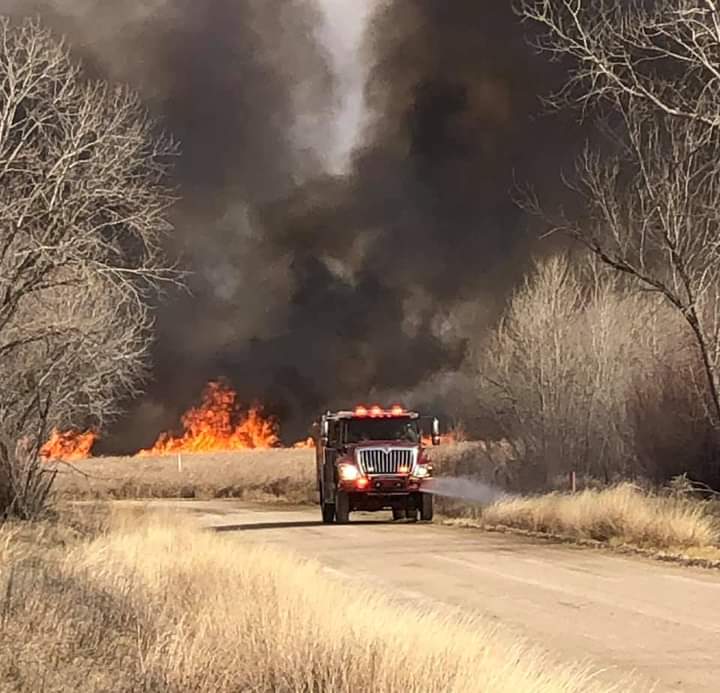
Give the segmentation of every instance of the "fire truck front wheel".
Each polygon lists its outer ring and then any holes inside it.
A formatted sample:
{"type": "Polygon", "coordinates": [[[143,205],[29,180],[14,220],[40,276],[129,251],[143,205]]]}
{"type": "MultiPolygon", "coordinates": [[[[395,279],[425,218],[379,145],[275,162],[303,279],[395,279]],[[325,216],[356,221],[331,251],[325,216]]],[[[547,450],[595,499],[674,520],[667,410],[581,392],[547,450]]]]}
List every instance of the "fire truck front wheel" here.
{"type": "Polygon", "coordinates": [[[323,503],[322,506],[322,519],[324,524],[330,524],[334,522],[335,518],[335,504],[323,503]]]}
{"type": "Polygon", "coordinates": [[[433,496],[428,493],[421,494],[420,507],[420,515],[422,521],[429,522],[433,520],[434,515],[433,500],[433,496]]]}
{"type": "Polygon", "coordinates": [[[324,524],[332,524],[335,520],[335,504],[326,502],[322,487],[320,487],[320,504],[322,516],[322,520],[324,524]]]}
{"type": "Polygon", "coordinates": [[[335,519],[338,524],[346,524],[349,522],[350,506],[350,497],[348,493],[342,491],[338,491],[336,496],[335,513],[335,519]]]}

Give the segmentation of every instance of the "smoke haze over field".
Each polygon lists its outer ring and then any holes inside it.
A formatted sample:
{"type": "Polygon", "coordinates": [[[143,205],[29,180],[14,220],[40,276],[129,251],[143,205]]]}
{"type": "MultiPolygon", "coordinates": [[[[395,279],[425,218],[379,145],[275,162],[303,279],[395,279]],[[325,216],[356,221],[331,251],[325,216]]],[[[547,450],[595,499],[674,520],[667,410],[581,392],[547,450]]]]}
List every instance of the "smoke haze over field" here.
{"type": "Polygon", "coordinates": [[[171,295],[159,311],[155,365],[147,396],[134,404],[107,444],[135,449],[152,443],[158,432],[173,426],[211,378],[226,377],[246,400],[258,399],[272,408],[299,438],[316,410],[387,392],[411,392],[439,372],[457,370],[463,360],[467,341],[515,283],[533,246],[525,220],[510,197],[515,180],[541,186],[572,159],[572,128],[557,118],[541,118],[539,98],[558,83],[557,69],[534,57],[509,3],[482,3],[475,0],[398,0],[382,3],[354,60],[340,46],[359,37],[326,29],[322,6],[310,0],[279,0],[273,3],[244,0],[139,0],[109,3],[86,0],[0,0],[0,9],[16,15],[37,14],[63,34],[93,74],[131,83],[182,145],[176,176],[183,200],[174,214],[177,231],[172,248],[192,270],[191,295],[171,295]],[[346,156],[362,120],[361,84],[365,77],[369,121],[350,160],[346,156]]]}

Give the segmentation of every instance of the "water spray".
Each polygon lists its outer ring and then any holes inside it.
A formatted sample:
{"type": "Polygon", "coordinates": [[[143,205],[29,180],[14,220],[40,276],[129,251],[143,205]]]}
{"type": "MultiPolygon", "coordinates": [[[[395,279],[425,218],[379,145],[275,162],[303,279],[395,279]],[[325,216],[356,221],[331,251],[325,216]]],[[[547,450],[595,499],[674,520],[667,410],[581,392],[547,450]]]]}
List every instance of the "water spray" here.
{"type": "Polygon", "coordinates": [[[496,502],[509,499],[513,496],[497,486],[466,477],[441,477],[433,479],[422,488],[423,492],[435,495],[483,505],[489,505],[496,502]]]}

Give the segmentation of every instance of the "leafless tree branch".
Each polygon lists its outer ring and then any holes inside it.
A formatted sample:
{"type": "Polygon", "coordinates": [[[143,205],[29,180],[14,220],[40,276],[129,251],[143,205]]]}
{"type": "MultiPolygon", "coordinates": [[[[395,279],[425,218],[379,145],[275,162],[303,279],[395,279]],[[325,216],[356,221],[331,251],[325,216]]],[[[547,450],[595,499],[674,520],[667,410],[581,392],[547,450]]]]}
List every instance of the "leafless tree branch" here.
{"type": "Polygon", "coordinates": [[[15,25],[0,17],[0,364],[0,435],[6,442],[0,462],[28,460],[30,473],[40,472],[31,458],[38,446],[26,446],[50,427],[100,425],[117,411],[117,402],[134,391],[144,374],[153,327],[149,301],[163,282],[180,282],[180,274],[164,259],[163,242],[170,229],[167,217],[175,196],[164,182],[177,148],[147,115],[135,93],[126,88],[87,80],[64,46],[34,20],[15,25]]]}

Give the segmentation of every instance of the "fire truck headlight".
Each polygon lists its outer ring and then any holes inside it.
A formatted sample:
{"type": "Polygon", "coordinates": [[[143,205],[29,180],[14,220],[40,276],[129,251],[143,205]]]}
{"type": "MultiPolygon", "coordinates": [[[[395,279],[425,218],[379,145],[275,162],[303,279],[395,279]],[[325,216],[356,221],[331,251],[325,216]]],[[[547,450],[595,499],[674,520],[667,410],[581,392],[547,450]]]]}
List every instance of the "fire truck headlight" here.
{"type": "Polygon", "coordinates": [[[350,464],[341,464],[338,469],[339,471],[339,476],[342,481],[355,481],[361,477],[361,473],[357,466],[350,464]]]}
{"type": "Polygon", "coordinates": [[[426,478],[430,476],[431,472],[430,468],[426,465],[417,465],[414,471],[414,476],[417,478],[426,478]]]}

